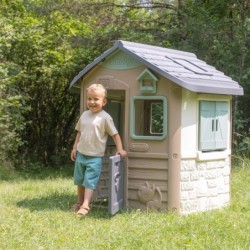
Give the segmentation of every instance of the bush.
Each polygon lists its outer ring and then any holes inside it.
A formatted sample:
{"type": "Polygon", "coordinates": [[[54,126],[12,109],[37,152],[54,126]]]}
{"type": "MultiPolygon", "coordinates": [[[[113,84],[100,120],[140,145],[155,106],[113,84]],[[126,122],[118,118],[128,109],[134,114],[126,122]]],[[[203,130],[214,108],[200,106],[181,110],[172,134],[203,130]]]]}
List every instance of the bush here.
{"type": "Polygon", "coordinates": [[[1,78],[0,85],[0,159],[3,161],[9,158],[13,158],[17,155],[19,147],[25,143],[19,136],[20,131],[24,130],[26,123],[23,114],[30,108],[25,105],[25,98],[20,94],[16,90],[11,84],[8,78],[9,69],[0,65],[0,80],[1,78]]]}

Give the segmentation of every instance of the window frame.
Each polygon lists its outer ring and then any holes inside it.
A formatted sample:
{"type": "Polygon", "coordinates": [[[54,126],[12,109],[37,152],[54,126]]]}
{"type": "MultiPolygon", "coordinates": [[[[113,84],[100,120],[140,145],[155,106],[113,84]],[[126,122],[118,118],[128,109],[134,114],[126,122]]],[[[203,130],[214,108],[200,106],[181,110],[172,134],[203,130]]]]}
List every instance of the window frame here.
{"type": "MultiPolygon", "coordinates": [[[[132,139],[145,140],[164,140],[167,136],[167,114],[168,116],[167,107],[167,98],[164,96],[132,96],[130,102],[130,136],[132,139]],[[135,133],[136,129],[135,124],[136,121],[135,116],[135,104],[136,100],[147,100],[151,102],[151,103],[162,101],[163,103],[163,130],[162,134],[158,135],[138,135],[135,133]]],[[[150,117],[149,121],[149,123],[151,119],[150,117]]]]}

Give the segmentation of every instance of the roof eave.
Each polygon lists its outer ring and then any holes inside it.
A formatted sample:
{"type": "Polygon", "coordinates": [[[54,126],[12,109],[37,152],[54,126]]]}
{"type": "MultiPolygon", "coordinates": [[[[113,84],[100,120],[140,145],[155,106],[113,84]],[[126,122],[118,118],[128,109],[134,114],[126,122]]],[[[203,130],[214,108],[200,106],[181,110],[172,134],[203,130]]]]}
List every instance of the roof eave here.
{"type": "MultiPolygon", "coordinates": [[[[244,93],[243,88],[232,88],[214,87],[208,87],[193,85],[191,85],[186,82],[181,82],[183,83],[178,85],[182,85],[182,87],[189,90],[193,92],[200,93],[214,94],[229,95],[240,96],[244,95],[244,93]]],[[[177,82],[174,83],[178,84],[177,82]]]]}
{"type": "Polygon", "coordinates": [[[111,48],[107,50],[100,56],[96,58],[93,62],[89,64],[74,77],[70,84],[69,88],[71,88],[87,73],[96,65],[100,63],[101,61],[105,60],[107,56],[113,53],[118,47],[119,46],[118,41],[111,47],[111,48]]]}

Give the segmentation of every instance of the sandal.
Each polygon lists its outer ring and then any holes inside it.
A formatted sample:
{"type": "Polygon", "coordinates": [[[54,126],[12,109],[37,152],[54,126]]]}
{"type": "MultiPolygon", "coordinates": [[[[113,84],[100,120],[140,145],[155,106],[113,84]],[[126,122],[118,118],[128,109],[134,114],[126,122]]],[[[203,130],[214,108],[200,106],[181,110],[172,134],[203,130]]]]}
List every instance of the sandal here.
{"type": "Polygon", "coordinates": [[[70,209],[71,211],[76,212],[79,210],[82,204],[77,202],[78,203],[73,204],[70,209]]]}
{"type": "Polygon", "coordinates": [[[82,217],[88,214],[88,213],[90,209],[89,207],[81,206],[77,213],[77,214],[78,217],[82,217]]]}

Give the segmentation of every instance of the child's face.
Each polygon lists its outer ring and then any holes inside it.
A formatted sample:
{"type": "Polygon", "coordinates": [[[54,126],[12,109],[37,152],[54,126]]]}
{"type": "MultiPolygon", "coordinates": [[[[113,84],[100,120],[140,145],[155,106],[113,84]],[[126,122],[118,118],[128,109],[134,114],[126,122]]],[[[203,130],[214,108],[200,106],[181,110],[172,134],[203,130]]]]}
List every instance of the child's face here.
{"type": "Polygon", "coordinates": [[[107,101],[106,102],[105,93],[103,91],[99,90],[88,90],[87,95],[87,106],[90,111],[94,113],[100,112],[107,101]]]}

